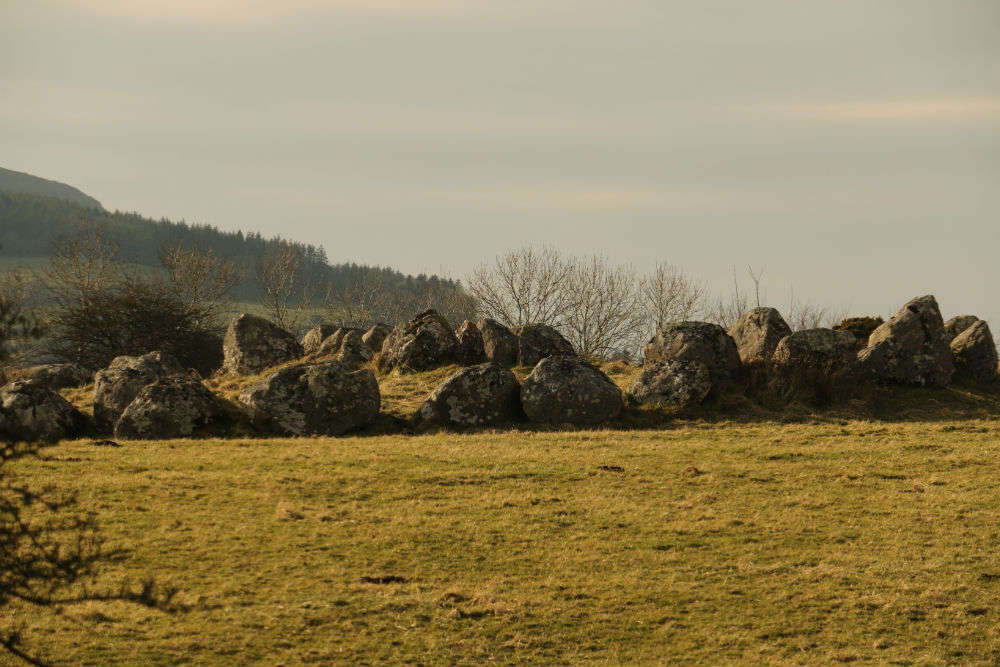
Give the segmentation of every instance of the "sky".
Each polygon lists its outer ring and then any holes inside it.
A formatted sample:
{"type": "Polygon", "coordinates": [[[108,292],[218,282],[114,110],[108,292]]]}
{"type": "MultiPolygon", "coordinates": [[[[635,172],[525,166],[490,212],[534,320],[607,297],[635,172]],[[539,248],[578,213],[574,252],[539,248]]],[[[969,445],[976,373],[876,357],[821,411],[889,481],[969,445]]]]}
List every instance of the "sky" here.
{"type": "Polygon", "coordinates": [[[70,183],[112,208],[282,236],[324,246],[331,260],[394,266],[406,272],[436,272],[459,278],[499,253],[524,245],[547,244],[577,255],[597,253],[644,271],[658,262],[670,262],[721,293],[750,266],[762,273],[766,301],[782,309],[793,298],[856,314],[890,314],[913,296],[935,293],[945,316],[973,312],[1000,326],[1000,9],[997,0],[616,0],[7,0],[0,3],[0,166],[70,183]]]}

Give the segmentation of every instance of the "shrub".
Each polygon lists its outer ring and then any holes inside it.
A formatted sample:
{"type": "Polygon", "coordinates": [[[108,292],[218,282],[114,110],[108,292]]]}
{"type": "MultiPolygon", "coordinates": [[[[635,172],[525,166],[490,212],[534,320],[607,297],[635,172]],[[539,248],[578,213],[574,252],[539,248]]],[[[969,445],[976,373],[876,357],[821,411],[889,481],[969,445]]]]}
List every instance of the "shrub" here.
{"type": "Polygon", "coordinates": [[[853,334],[857,341],[856,345],[857,349],[862,349],[867,346],[868,339],[873,331],[885,321],[880,317],[851,317],[843,320],[831,328],[837,331],[847,331],[853,334]]]}

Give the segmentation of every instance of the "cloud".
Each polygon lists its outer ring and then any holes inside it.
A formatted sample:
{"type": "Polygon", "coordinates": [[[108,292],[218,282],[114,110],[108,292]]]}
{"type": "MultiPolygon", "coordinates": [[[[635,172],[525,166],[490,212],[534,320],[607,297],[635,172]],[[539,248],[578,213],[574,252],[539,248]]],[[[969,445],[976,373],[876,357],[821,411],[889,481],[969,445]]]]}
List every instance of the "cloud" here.
{"type": "Polygon", "coordinates": [[[755,108],[788,118],[823,121],[951,121],[1000,120],[1000,97],[977,97],[831,103],[814,103],[767,105],[755,108]]]}

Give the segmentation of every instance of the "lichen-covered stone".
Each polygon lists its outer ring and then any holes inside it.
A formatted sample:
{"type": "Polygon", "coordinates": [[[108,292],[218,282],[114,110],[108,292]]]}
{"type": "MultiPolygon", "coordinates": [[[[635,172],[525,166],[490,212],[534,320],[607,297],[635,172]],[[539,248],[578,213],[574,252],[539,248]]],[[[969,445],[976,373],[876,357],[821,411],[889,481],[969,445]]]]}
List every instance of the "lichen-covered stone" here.
{"type": "Polygon", "coordinates": [[[742,365],[738,349],[734,340],[721,326],[707,322],[688,321],[664,325],[644,348],[644,363],[675,360],[700,362],[707,367],[712,377],[713,383],[724,383],[734,379],[741,373],[742,365]]]}
{"type": "Polygon", "coordinates": [[[224,425],[226,418],[220,400],[194,375],[176,375],[158,380],[142,388],[135,398],[125,409],[115,427],[114,433],[116,437],[126,439],[161,439],[182,438],[214,430],[224,425]]]}
{"type": "Polygon", "coordinates": [[[379,371],[386,372],[396,369],[402,372],[420,372],[457,362],[458,342],[449,323],[434,310],[428,310],[419,314],[409,322],[395,327],[384,342],[378,361],[379,371]]]}
{"type": "Polygon", "coordinates": [[[655,362],[644,366],[640,373],[627,389],[628,398],[635,403],[652,405],[689,407],[701,404],[709,394],[713,386],[708,368],[702,363],[695,361],[670,360],[655,362]]]}
{"type": "Polygon", "coordinates": [[[304,336],[300,343],[303,349],[304,355],[313,355],[318,352],[323,342],[337,330],[337,327],[331,324],[319,324],[308,331],[304,336]]]}
{"type": "Polygon", "coordinates": [[[936,299],[930,295],[912,299],[903,308],[871,334],[868,346],[857,354],[861,367],[868,376],[880,382],[924,386],[944,386],[950,382],[954,369],[951,352],[936,299]]]}
{"type": "Polygon", "coordinates": [[[22,379],[33,380],[42,384],[55,391],[65,388],[82,386],[91,381],[93,375],[81,366],[73,363],[55,363],[28,367],[22,371],[22,379]]]}
{"type": "Polygon", "coordinates": [[[185,372],[180,363],[170,355],[156,351],[139,357],[129,356],[116,357],[107,368],[98,372],[95,376],[94,401],[93,415],[96,427],[102,432],[110,432],[126,408],[144,387],[160,379],[185,372]]]}
{"type": "Polygon", "coordinates": [[[87,425],[85,416],[58,394],[41,382],[34,380],[20,380],[0,388],[0,434],[5,440],[34,442],[39,441],[46,442],[79,436],[87,425]]]}
{"type": "Polygon", "coordinates": [[[353,329],[346,332],[343,337],[338,355],[338,360],[346,366],[350,368],[356,368],[366,362],[371,360],[373,356],[371,349],[363,343],[363,335],[361,330],[353,329]]]}
{"type": "Polygon", "coordinates": [[[797,331],[781,339],[772,356],[773,362],[780,366],[797,366],[819,368],[829,370],[852,370],[856,364],[855,337],[851,332],[822,328],[797,331]]]}
{"type": "Polygon", "coordinates": [[[435,389],[421,407],[419,414],[423,421],[434,424],[464,426],[483,426],[507,423],[517,420],[521,416],[520,395],[520,385],[511,371],[497,363],[490,362],[464,368],[454,373],[435,389]]]}
{"type": "Polygon", "coordinates": [[[535,422],[555,424],[566,423],[581,425],[594,425],[616,418],[623,407],[622,395],[618,386],[600,370],[579,357],[559,355],[543,358],[525,380],[521,389],[521,405],[527,417],[535,422]]]}
{"type": "Polygon", "coordinates": [[[960,334],[979,321],[979,318],[973,315],[959,315],[948,320],[944,325],[944,330],[946,339],[949,343],[960,334]]]}
{"type": "Polygon", "coordinates": [[[518,337],[509,329],[493,319],[482,319],[477,322],[477,327],[480,331],[483,339],[484,354],[486,359],[506,367],[516,366],[518,359],[518,337]]]}
{"type": "Polygon", "coordinates": [[[476,324],[469,320],[465,320],[456,332],[456,337],[458,341],[457,358],[458,362],[464,365],[473,365],[483,363],[486,359],[482,334],[476,324]]]}
{"type": "Polygon", "coordinates": [[[386,324],[378,323],[369,328],[362,336],[362,340],[367,347],[375,354],[380,353],[386,337],[392,332],[392,327],[386,324]]]}
{"type": "Polygon", "coordinates": [[[996,345],[989,327],[985,321],[978,320],[973,324],[966,328],[950,342],[950,347],[953,357],[956,378],[982,383],[991,383],[996,381],[998,372],[998,355],[996,345]]]}
{"type": "Polygon", "coordinates": [[[380,408],[380,391],[374,375],[369,369],[350,371],[337,360],[313,364],[297,364],[275,372],[259,385],[244,390],[239,398],[254,426],[263,432],[291,436],[322,435],[338,436],[362,428],[376,421],[380,408]]]}
{"type": "Polygon", "coordinates": [[[575,354],[573,347],[555,328],[544,324],[527,324],[516,328],[512,331],[518,338],[518,366],[533,366],[543,359],[552,356],[566,356],[575,354]]]}
{"type": "Polygon", "coordinates": [[[223,345],[224,360],[223,367],[225,372],[235,374],[256,374],[268,368],[299,358],[303,356],[303,348],[293,335],[267,320],[253,315],[243,314],[231,321],[224,338],[223,345]]]}
{"type": "Polygon", "coordinates": [[[780,340],[792,333],[791,329],[776,309],[768,307],[761,307],[749,311],[743,314],[738,321],[728,332],[736,344],[741,361],[745,364],[756,363],[764,363],[770,361],[772,355],[780,340]]]}

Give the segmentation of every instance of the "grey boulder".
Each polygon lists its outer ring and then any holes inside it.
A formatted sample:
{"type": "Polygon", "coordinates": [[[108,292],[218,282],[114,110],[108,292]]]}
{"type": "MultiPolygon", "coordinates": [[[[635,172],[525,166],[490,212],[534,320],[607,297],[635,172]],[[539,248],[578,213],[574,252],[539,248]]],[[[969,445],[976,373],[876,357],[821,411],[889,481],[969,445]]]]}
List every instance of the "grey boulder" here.
{"type": "Polygon", "coordinates": [[[115,427],[114,436],[125,439],[167,439],[188,437],[222,425],[226,420],[221,401],[194,375],[177,375],[158,380],[144,387],[125,409],[115,427]]]}
{"type": "Polygon", "coordinates": [[[486,359],[484,347],[483,337],[481,332],[475,323],[469,320],[465,320],[456,332],[456,337],[458,341],[457,358],[459,362],[464,365],[473,365],[483,363],[486,359]]]}
{"type": "Polygon", "coordinates": [[[521,386],[521,405],[528,418],[536,422],[553,424],[568,423],[580,425],[594,425],[616,418],[622,410],[623,404],[621,389],[600,370],[579,357],[558,355],[542,359],[521,386]]]}
{"type": "Polygon", "coordinates": [[[477,321],[477,328],[481,331],[485,358],[490,361],[509,367],[517,364],[518,356],[518,337],[509,329],[495,320],[489,318],[477,321]]]}
{"type": "Polygon", "coordinates": [[[365,427],[377,419],[380,408],[380,392],[374,375],[369,369],[350,371],[337,361],[332,360],[314,364],[300,364],[281,369],[256,386],[245,389],[238,397],[254,426],[264,432],[290,436],[324,435],[337,436],[365,427]]]}
{"type": "Polygon", "coordinates": [[[139,357],[129,356],[116,357],[107,368],[98,372],[95,376],[94,399],[93,411],[95,424],[100,431],[108,433],[112,430],[126,408],[145,386],[171,375],[181,374],[186,371],[177,360],[168,354],[156,351],[139,357]]]}
{"type": "Polygon", "coordinates": [[[77,387],[84,385],[92,380],[93,375],[81,366],[73,363],[57,363],[29,367],[23,370],[23,378],[41,383],[53,390],[57,391],[64,388],[77,387]]]}
{"type": "Polygon", "coordinates": [[[996,345],[988,325],[985,321],[978,320],[951,341],[950,346],[955,368],[955,377],[980,383],[991,383],[996,381],[998,372],[998,355],[996,345]]]}
{"type": "Polygon", "coordinates": [[[754,309],[743,314],[738,321],[728,332],[736,344],[741,361],[745,364],[769,362],[780,340],[792,333],[791,329],[776,309],[768,307],[754,309]]]}
{"type": "Polygon", "coordinates": [[[851,370],[856,366],[855,337],[851,332],[820,328],[797,331],[781,339],[772,356],[773,362],[779,366],[810,367],[828,370],[851,370]]]}
{"type": "Polygon", "coordinates": [[[379,371],[386,372],[396,369],[402,372],[420,372],[457,362],[458,341],[446,319],[433,310],[428,310],[419,314],[409,322],[395,327],[384,342],[378,361],[379,371]]]}
{"type": "Polygon", "coordinates": [[[423,421],[434,424],[464,426],[483,426],[507,423],[517,420],[521,414],[520,397],[520,385],[511,371],[497,363],[490,362],[464,368],[454,373],[432,392],[420,409],[419,415],[423,421]]]}
{"type": "Polygon", "coordinates": [[[555,328],[545,324],[527,324],[516,328],[512,331],[518,338],[518,366],[533,366],[546,357],[562,355],[566,356],[575,354],[573,347],[555,328]]]}
{"type": "Polygon", "coordinates": [[[664,325],[644,348],[644,363],[675,360],[700,362],[707,367],[714,383],[723,383],[734,379],[741,373],[742,365],[738,349],[732,337],[719,325],[703,322],[687,321],[664,325]]]}
{"type": "Polygon", "coordinates": [[[362,331],[355,329],[351,329],[344,334],[338,354],[338,358],[346,367],[355,368],[372,359],[373,354],[370,348],[364,344],[362,331]]]}
{"type": "Polygon", "coordinates": [[[961,333],[978,322],[979,318],[973,315],[959,315],[948,320],[944,325],[944,330],[946,339],[949,343],[961,333]]]}
{"type": "Polygon", "coordinates": [[[303,356],[303,348],[293,335],[267,320],[253,315],[243,314],[231,321],[223,341],[223,371],[233,374],[256,374],[268,368],[299,358],[303,356]]]}
{"type": "Polygon", "coordinates": [[[630,400],[637,404],[689,407],[701,404],[709,394],[713,386],[710,372],[704,364],[696,361],[671,360],[651,363],[643,367],[638,377],[631,383],[626,392],[630,400]]]}
{"type": "Polygon", "coordinates": [[[386,324],[380,323],[372,326],[363,334],[362,339],[363,343],[374,353],[378,353],[381,351],[384,341],[392,330],[392,327],[386,324]]]}
{"type": "Polygon", "coordinates": [[[951,352],[936,299],[930,295],[913,299],[891,318],[876,329],[869,338],[868,346],[858,353],[858,359],[862,368],[868,376],[882,383],[927,386],[945,386],[951,381],[954,370],[951,352]]]}
{"type": "Polygon", "coordinates": [[[31,380],[20,380],[0,388],[0,432],[6,440],[34,442],[39,441],[49,442],[81,435],[86,425],[86,418],[71,404],[43,383],[31,380]]]}
{"type": "Polygon", "coordinates": [[[312,355],[318,352],[323,342],[338,329],[336,326],[329,324],[321,324],[312,328],[305,334],[300,343],[303,349],[304,355],[312,355]]]}

